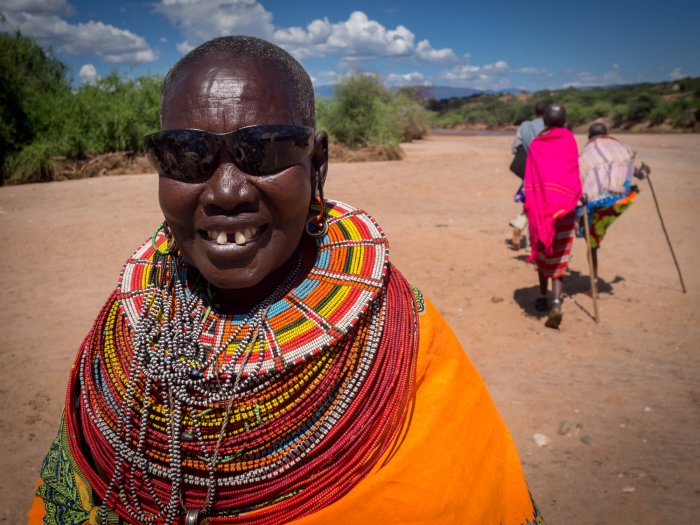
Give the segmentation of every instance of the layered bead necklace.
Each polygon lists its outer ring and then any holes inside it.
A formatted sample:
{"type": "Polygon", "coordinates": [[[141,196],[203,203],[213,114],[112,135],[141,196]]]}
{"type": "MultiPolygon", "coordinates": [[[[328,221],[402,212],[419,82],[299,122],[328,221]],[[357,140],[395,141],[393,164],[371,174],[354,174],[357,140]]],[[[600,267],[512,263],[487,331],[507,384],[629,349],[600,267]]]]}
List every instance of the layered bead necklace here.
{"type": "MultiPolygon", "coordinates": [[[[140,524],[196,523],[198,515],[207,516],[210,523],[282,523],[316,511],[341,497],[365,476],[391,444],[403,423],[412,387],[417,341],[415,306],[409,284],[389,265],[384,234],[367,214],[335,202],[329,209],[329,232],[313,245],[308,240],[294,270],[273,294],[245,316],[219,313],[202,286],[193,285],[190,267],[178,256],[158,262],[157,251],[146,242],[126,264],[117,291],[100,314],[79,358],[79,387],[84,439],[97,470],[111,474],[108,485],[91,469],[87,474],[108,507],[140,524]]],[[[167,242],[162,236],[153,240],[156,247],[167,242]]]]}

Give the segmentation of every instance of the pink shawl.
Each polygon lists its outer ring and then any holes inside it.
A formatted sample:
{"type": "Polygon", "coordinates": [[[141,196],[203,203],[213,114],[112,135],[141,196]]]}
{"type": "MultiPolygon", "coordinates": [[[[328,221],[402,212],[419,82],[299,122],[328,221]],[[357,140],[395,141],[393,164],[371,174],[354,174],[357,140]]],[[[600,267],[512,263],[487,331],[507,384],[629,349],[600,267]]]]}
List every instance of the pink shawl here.
{"type": "Polygon", "coordinates": [[[545,255],[551,255],[555,232],[555,220],[574,210],[582,194],[578,160],[578,148],[573,134],[565,128],[548,128],[532,141],[527,158],[524,181],[525,199],[525,208],[529,223],[531,246],[530,260],[534,260],[537,252],[542,249],[545,255]]]}

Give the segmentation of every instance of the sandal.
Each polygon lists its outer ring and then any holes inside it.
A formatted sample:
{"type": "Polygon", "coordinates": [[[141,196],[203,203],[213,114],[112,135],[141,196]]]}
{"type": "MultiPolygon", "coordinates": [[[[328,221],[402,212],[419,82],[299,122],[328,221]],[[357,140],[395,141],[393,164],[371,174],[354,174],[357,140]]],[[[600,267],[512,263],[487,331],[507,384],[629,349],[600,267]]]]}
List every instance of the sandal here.
{"type": "Polygon", "coordinates": [[[548,301],[546,296],[541,296],[536,299],[536,300],[534,305],[536,310],[541,312],[546,311],[548,310],[549,306],[548,301]]]}
{"type": "Polygon", "coordinates": [[[545,322],[545,327],[551,328],[558,329],[563,317],[563,314],[561,308],[561,301],[557,299],[553,301],[552,306],[546,321],[545,322]]]}

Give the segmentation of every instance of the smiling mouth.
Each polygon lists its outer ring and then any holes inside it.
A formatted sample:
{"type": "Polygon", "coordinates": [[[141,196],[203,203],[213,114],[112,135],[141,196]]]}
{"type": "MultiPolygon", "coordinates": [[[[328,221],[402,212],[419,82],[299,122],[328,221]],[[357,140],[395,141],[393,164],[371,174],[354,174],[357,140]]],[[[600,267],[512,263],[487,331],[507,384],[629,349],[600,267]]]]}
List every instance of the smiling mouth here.
{"type": "Polygon", "coordinates": [[[264,227],[260,228],[253,226],[239,229],[232,232],[221,231],[213,229],[209,230],[200,230],[199,232],[201,236],[214,242],[219,245],[229,245],[234,244],[239,246],[243,246],[259,237],[259,234],[263,231],[264,227]]]}

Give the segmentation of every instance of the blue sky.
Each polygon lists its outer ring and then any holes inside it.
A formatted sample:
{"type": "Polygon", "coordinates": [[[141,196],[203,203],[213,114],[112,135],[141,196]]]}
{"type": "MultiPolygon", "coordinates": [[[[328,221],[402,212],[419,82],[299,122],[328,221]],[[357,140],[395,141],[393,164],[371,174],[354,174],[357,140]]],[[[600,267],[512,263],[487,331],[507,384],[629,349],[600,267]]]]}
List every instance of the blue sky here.
{"type": "Polygon", "coordinates": [[[520,0],[461,1],[445,0],[400,1],[396,0],[307,0],[298,3],[285,0],[162,0],[152,1],[0,0],[0,11],[5,15],[0,31],[19,31],[52,48],[56,56],[70,66],[75,84],[106,75],[115,69],[127,77],[165,72],[183,53],[209,38],[225,34],[248,34],[274,41],[296,56],[306,67],[316,85],[330,84],[352,71],[377,72],[388,85],[441,85],[487,89],[537,89],[665,81],[700,74],[700,0],[609,0],[605,2],[520,0]]]}

